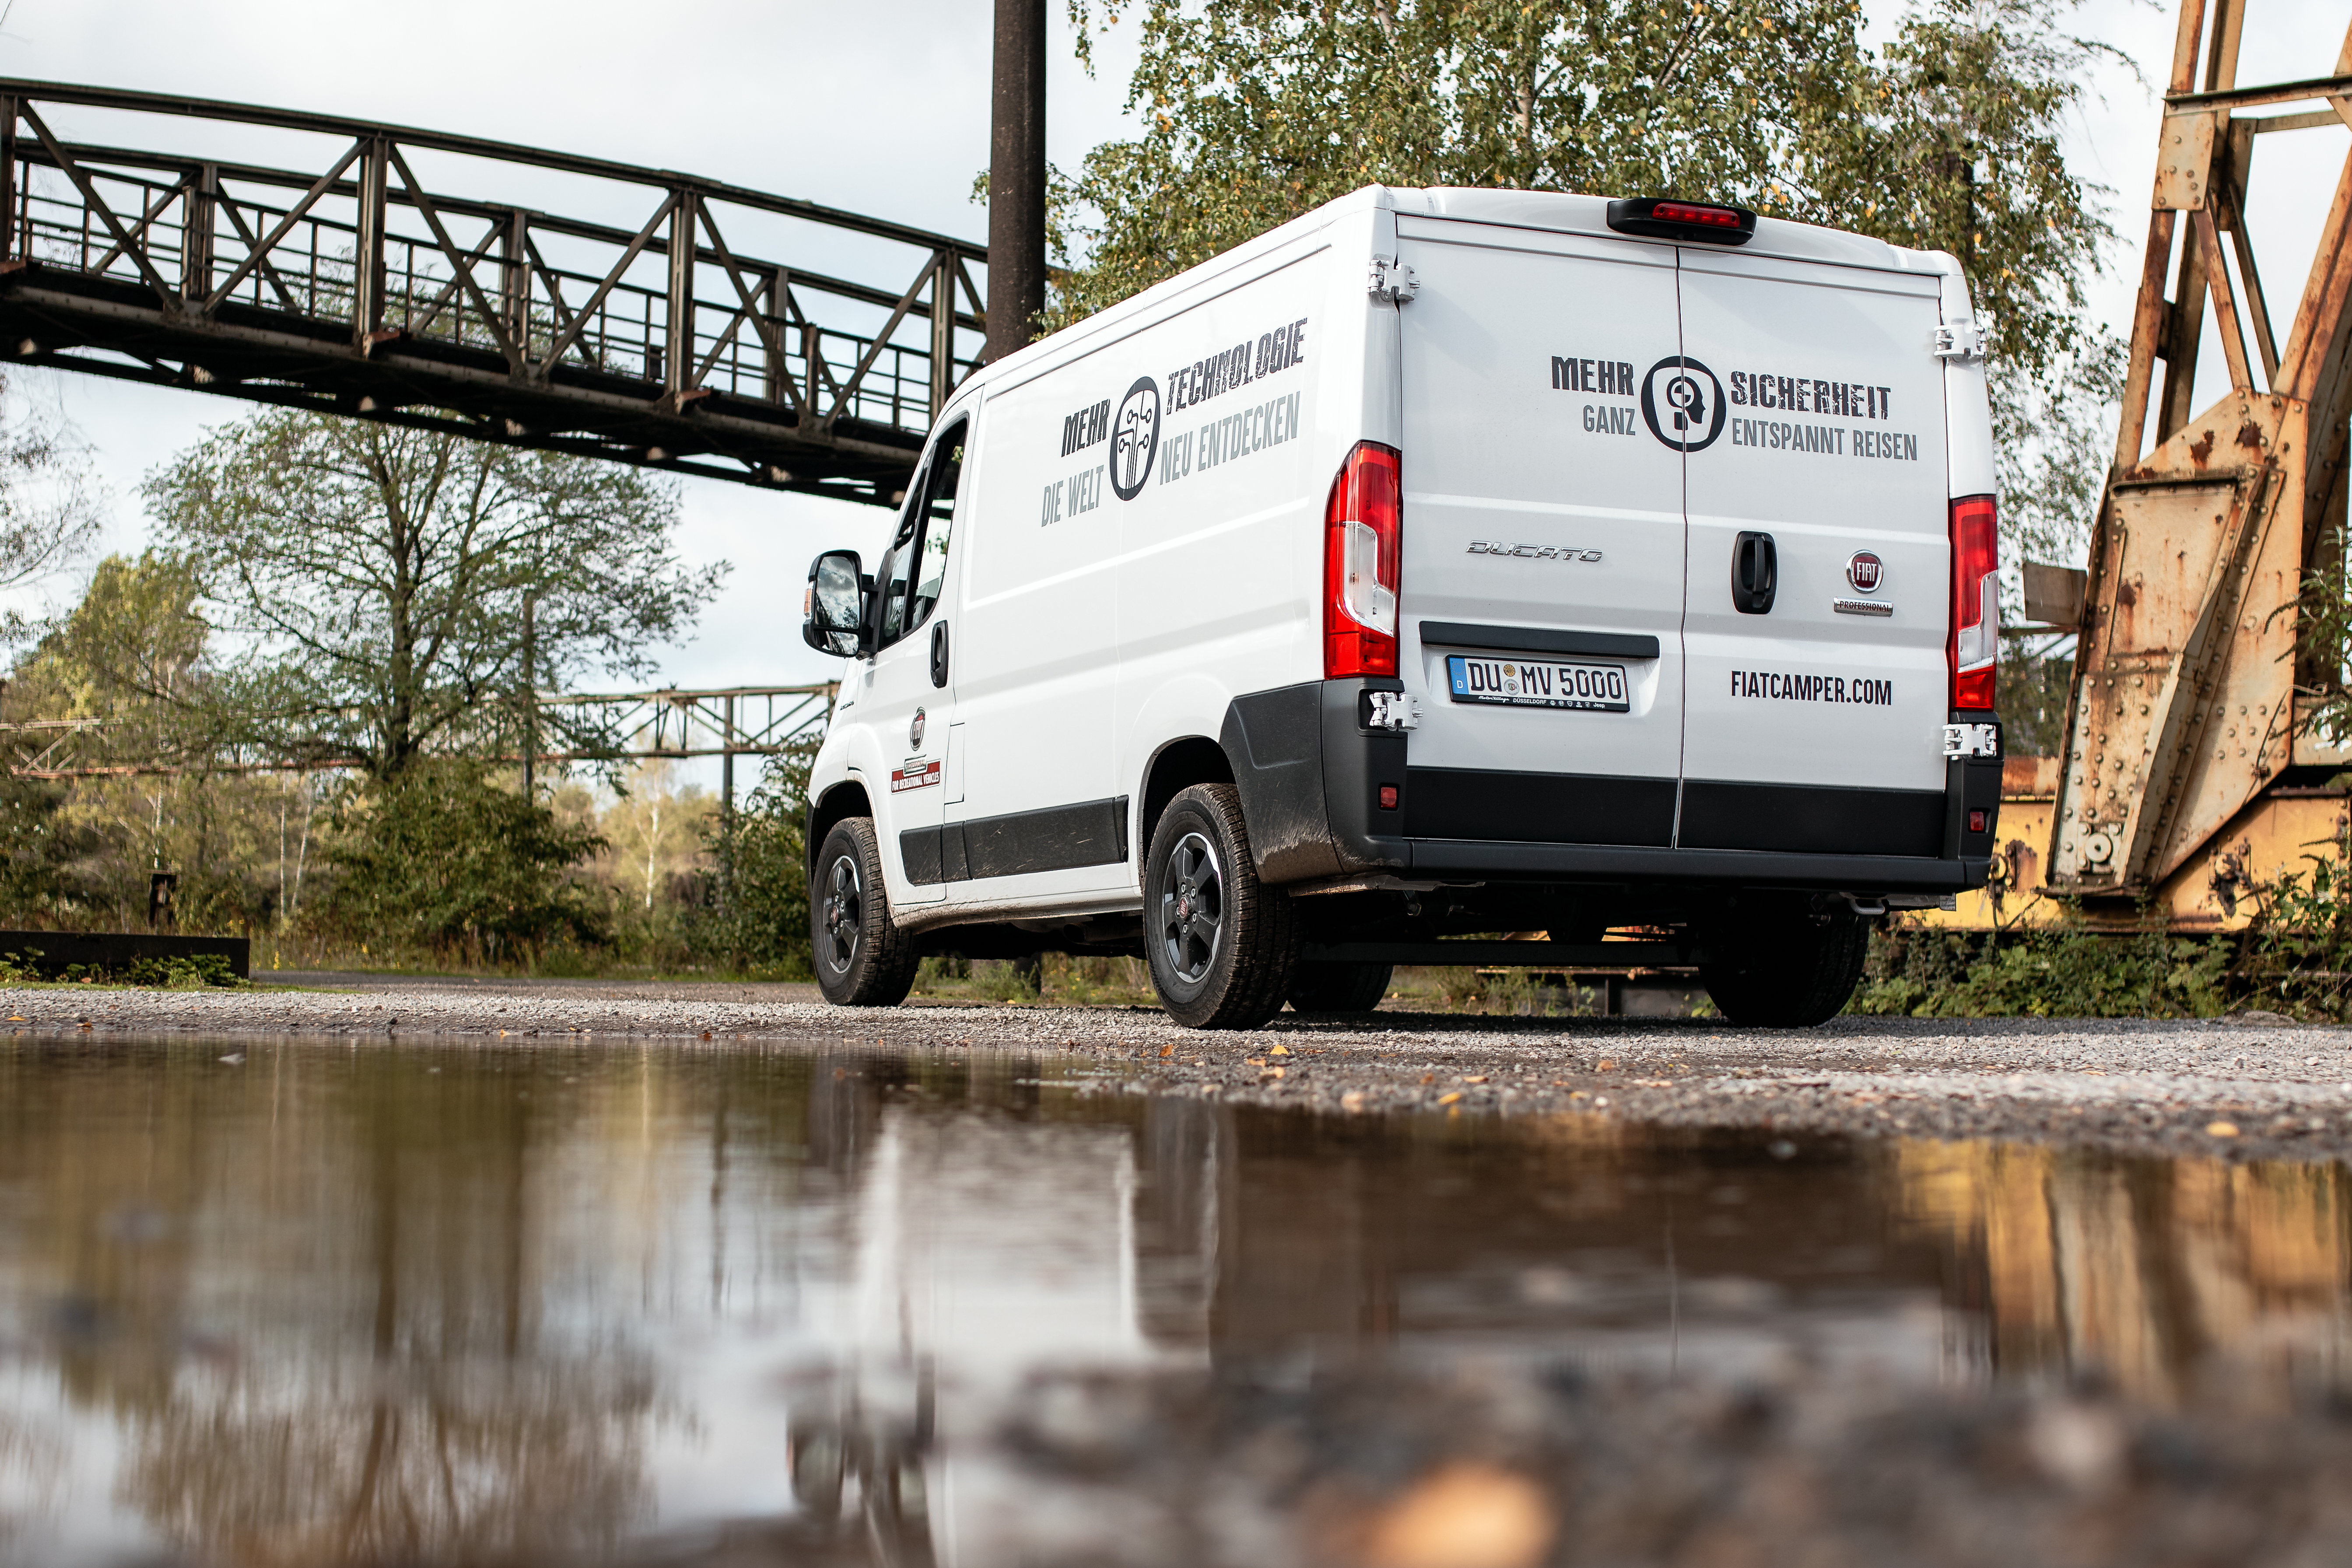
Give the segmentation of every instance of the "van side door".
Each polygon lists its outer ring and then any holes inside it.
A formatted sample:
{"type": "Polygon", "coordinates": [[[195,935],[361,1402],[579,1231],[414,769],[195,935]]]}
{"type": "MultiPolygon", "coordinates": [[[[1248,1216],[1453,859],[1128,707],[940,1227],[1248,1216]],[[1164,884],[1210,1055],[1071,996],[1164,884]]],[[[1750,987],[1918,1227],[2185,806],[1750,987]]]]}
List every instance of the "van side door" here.
{"type": "Polygon", "coordinates": [[[1945,806],[1941,733],[1950,692],[1945,642],[1950,614],[1948,469],[1943,368],[1933,349],[1941,317],[1939,277],[1687,246],[1681,254],[1681,312],[1688,374],[1724,419],[1686,458],[1690,558],[1685,637],[1690,667],[1681,846],[1693,848],[1921,856],[1942,854],[1945,806]],[[1734,575],[1759,564],[1769,541],[1773,579],[1769,595],[1738,589],[1734,575]]]}
{"type": "Polygon", "coordinates": [[[950,693],[935,678],[935,647],[952,640],[952,629],[940,609],[947,588],[970,420],[959,417],[940,431],[908,494],[898,526],[875,574],[876,653],[858,673],[858,705],[884,749],[887,777],[866,781],[886,866],[894,861],[905,882],[890,889],[893,900],[902,905],[940,901],[947,894],[939,849],[952,724],[950,693]]]}

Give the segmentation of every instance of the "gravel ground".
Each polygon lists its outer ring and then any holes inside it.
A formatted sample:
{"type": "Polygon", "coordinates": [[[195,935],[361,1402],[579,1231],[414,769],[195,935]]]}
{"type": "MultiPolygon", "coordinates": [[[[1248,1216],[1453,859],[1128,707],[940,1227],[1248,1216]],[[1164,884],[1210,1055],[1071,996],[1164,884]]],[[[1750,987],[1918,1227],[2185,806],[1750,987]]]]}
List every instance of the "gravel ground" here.
{"type": "Polygon", "coordinates": [[[815,1048],[999,1049],[1055,1053],[1077,1093],[1160,1092],[1347,1113],[1417,1111],[1597,1114],[1669,1125],[1750,1127],[1864,1136],[1993,1137],[2089,1145],[2132,1152],[2321,1160],[2352,1159],[2352,1029],[2303,1026],[2263,1013],[2210,1022],[1842,1018],[1816,1030],[1734,1030],[1719,1021],[1495,1018],[1388,1010],[1343,1019],[1285,1015],[1267,1029],[1247,1034],[1192,1033],[1146,1008],[919,1005],[866,1013],[828,1007],[807,986],[520,982],[309,975],[293,978],[347,990],[14,990],[0,998],[19,1032],[121,1037],[173,1034],[369,1037],[391,1040],[469,1037],[549,1043],[648,1038],[788,1041],[815,1048]]]}

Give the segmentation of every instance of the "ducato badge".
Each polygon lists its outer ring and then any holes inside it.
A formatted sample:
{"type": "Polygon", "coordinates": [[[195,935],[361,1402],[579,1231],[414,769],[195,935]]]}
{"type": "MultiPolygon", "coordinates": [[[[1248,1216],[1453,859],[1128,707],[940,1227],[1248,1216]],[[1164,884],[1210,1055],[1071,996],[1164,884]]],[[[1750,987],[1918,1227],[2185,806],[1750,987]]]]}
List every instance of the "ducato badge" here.
{"type": "Polygon", "coordinates": [[[1726,426],[1726,399],[1721,384],[1713,372],[1693,358],[1678,355],[1666,358],[1652,367],[1640,386],[1640,405],[1643,419],[1653,435],[1670,448],[1685,453],[1704,449],[1718,437],[1726,426]]]}
{"type": "Polygon", "coordinates": [[[1886,574],[1883,560],[1872,552],[1861,551],[1853,553],[1848,562],[1845,572],[1846,579],[1854,592],[1866,595],[1879,592],[1885,584],[1886,574]]]}

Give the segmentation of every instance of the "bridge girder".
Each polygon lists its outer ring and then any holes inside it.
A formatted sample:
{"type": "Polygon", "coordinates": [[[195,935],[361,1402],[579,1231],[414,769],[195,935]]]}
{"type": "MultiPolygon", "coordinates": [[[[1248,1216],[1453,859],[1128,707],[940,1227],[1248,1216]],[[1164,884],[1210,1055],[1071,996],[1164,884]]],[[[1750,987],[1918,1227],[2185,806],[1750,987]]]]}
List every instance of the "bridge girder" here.
{"type": "Polygon", "coordinates": [[[884,505],[894,503],[936,412],[977,360],[987,321],[971,269],[985,249],[946,236],[690,176],[410,128],[169,96],[0,78],[0,359],[466,435],[483,439],[884,505]],[[341,156],[319,168],[286,169],[200,158],[179,151],[75,143],[56,136],[43,110],[64,104],[347,137],[341,156]],[[406,156],[418,149],[604,181],[651,200],[652,215],[635,230],[427,189],[406,156]],[[842,232],[918,253],[910,282],[890,288],[736,253],[726,236],[748,214],[842,232]]]}

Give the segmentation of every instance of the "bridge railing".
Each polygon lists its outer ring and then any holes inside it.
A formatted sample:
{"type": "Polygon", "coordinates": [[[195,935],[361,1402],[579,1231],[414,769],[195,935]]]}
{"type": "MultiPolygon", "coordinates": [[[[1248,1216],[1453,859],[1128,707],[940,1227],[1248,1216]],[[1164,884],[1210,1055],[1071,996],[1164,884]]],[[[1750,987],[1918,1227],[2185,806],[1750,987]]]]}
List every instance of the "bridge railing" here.
{"type": "Polygon", "coordinates": [[[957,384],[976,366],[986,319],[972,272],[985,253],[950,237],[682,175],[435,133],[247,107],[0,79],[0,264],[16,293],[42,293],[43,320],[71,324],[18,344],[25,357],[102,360],[79,367],[287,403],[311,390],[347,412],[427,424],[454,414],[488,436],[711,472],[704,453],[740,465],[720,476],[816,488],[848,478],[877,500],[957,384]],[[60,139],[47,120],[58,103],[254,123],[349,138],[339,157],[313,167],[285,169],[60,139]],[[598,193],[608,210],[632,190],[646,218],[636,229],[430,189],[411,167],[422,149],[532,171],[593,175],[622,188],[598,193]],[[880,287],[735,250],[729,236],[748,217],[773,230],[777,217],[908,247],[920,255],[909,282],[880,287]]]}

